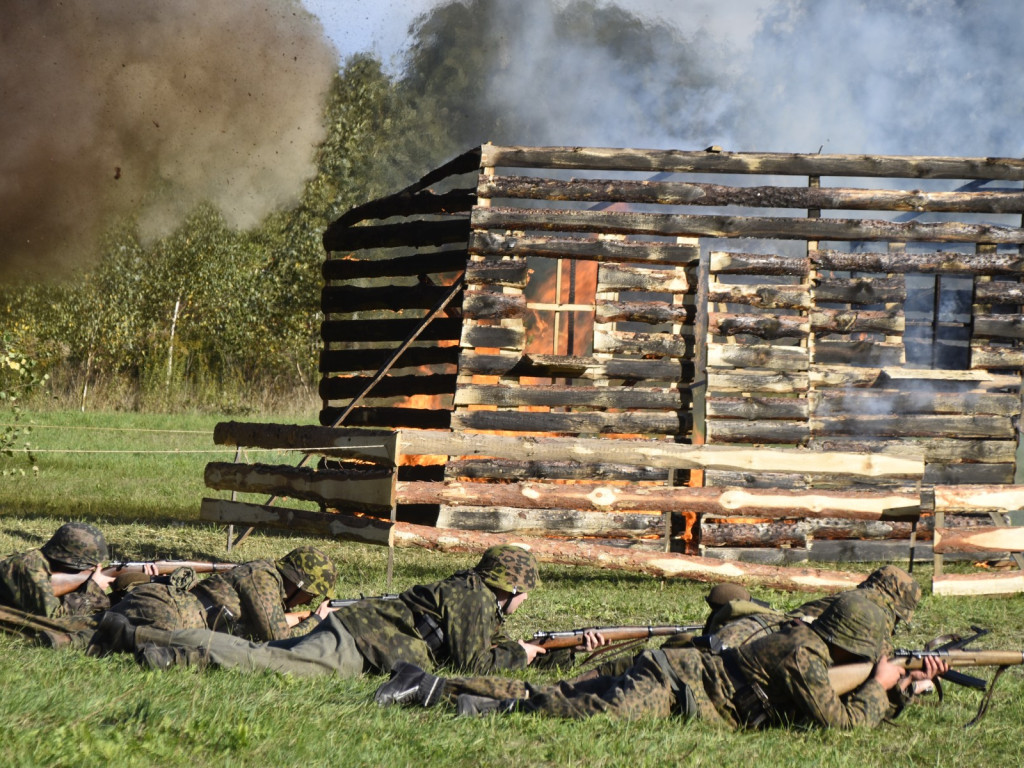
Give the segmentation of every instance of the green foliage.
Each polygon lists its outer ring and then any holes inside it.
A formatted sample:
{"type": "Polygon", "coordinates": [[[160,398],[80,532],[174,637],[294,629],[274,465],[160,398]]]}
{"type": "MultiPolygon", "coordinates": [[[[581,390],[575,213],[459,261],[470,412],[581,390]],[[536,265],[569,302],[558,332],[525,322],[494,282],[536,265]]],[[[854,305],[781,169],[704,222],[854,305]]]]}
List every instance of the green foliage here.
{"type": "MultiPolygon", "coordinates": [[[[34,473],[38,471],[37,459],[28,440],[32,427],[22,421],[23,415],[20,400],[33,390],[38,388],[47,380],[47,375],[39,372],[37,361],[19,349],[10,332],[5,332],[0,338],[0,414],[5,414],[8,421],[0,426],[0,456],[14,459],[16,452],[22,455],[34,473]]],[[[25,475],[23,467],[4,466],[0,463],[0,476],[15,474],[25,475]]]]}

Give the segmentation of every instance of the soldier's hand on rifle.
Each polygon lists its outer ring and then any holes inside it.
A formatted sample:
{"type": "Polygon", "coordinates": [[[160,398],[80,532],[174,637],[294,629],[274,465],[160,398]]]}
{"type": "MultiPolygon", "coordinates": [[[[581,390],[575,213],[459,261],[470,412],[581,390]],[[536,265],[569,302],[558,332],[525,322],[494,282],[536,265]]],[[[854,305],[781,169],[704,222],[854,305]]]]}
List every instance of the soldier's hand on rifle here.
{"type": "Polygon", "coordinates": [[[525,651],[527,655],[527,664],[532,663],[536,657],[547,653],[547,649],[542,646],[520,640],[518,641],[520,645],[525,651]]]}
{"type": "Polygon", "coordinates": [[[885,690],[889,690],[898,684],[905,670],[900,666],[892,663],[890,659],[886,657],[882,657],[875,666],[873,675],[873,679],[880,683],[885,690]]]}
{"type": "Polygon", "coordinates": [[[103,591],[108,591],[115,580],[116,576],[108,575],[104,573],[102,564],[98,564],[93,570],[90,579],[99,585],[103,591]]]}
{"type": "Polygon", "coordinates": [[[912,684],[914,688],[914,693],[921,693],[930,688],[930,680],[949,671],[949,665],[943,659],[932,656],[924,656],[922,660],[924,669],[913,670],[903,676],[900,682],[901,689],[905,690],[912,684]]]}
{"type": "Polygon", "coordinates": [[[322,620],[326,619],[329,614],[339,609],[330,606],[330,599],[325,599],[317,608],[314,613],[322,620]]]}
{"type": "Polygon", "coordinates": [[[597,648],[607,645],[609,641],[599,632],[591,629],[587,629],[584,634],[585,642],[577,646],[572,650],[579,651],[592,652],[597,648]]]}
{"type": "Polygon", "coordinates": [[[161,575],[159,569],[155,563],[151,562],[146,562],[142,568],[142,572],[146,575],[150,577],[150,581],[152,581],[154,577],[161,575]]]}

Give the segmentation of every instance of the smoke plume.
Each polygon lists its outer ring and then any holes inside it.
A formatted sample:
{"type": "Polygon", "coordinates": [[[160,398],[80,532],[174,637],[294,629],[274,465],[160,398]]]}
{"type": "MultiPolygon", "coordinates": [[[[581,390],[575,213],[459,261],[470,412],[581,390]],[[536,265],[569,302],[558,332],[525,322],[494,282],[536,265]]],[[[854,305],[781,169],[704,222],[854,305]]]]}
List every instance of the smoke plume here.
{"type": "Polygon", "coordinates": [[[106,0],[78,2],[2,0],[3,25],[0,29],[0,86],[3,108],[0,112],[0,280],[17,276],[59,277],[94,255],[99,234],[120,216],[137,215],[143,238],[167,234],[198,201],[211,201],[234,227],[247,227],[300,195],[303,181],[315,172],[313,147],[323,138],[322,97],[337,66],[337,56],[319,24],[296,2],[281,0],[266,4],[252,0],[149,2],[106,0]]]}

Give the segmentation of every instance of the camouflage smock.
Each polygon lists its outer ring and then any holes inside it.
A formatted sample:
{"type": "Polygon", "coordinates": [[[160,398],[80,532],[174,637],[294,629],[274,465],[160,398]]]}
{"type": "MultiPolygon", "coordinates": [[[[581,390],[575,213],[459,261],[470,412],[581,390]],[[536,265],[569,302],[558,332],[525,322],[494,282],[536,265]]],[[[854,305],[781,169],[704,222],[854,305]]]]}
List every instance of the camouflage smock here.
{"type": "Polygon", "coordinates": [[[393,600],[365,599],[339,609],[327,618],[338,621],[354,638],[357,648],[372,668],[379,672],[387,672],[399,661],[407,661],[428,670],[442,664],[483,675],[496,670],[525,668],[527,661],[525,650],[516,642],[508,639],[500,631],[504,620],[495,595],[475,571],[468,570],[431,584],[413,586],[393,600]],[[439,629],[439,647],[433,653],[416,628],[419,614],[429,616],[439,629]]]}
{"type": "Polygon", "coordinates": [[[257,641],[278,640],[305,634],[311,626],[305,621],[293,628],[288,624],[284,602],[287,596],[282,576],[273,561],[262,560],[245,563],[225,572],[213,574],[196,585],[192,591],[198,599],[208,607],[208,628],[257,641]],[[221,618],[216,618],[219,611],[221,618]]]}
{"type": "Polygon", "coordinates": [[[760,685],[772,705],[771,719],[774,724],[789,723],[843,729],[861,726],[875,726],[885,718],[889,708],[888,694],[879,683],[872,679],[840,698],[831,686],[828,671],[832,664],[828,646],[810,627],[796,620],[775,633],[739,647],[734,651],[738,667],[749,682],[760,685]]]}
{"type": "Polygon", "coordinates": [[[126,616],[133,625],[166,630],[207,628],[207,614],[201,602],[189,589],[195,585],[196,575],[192,568],[180,568],[158,582],[146,582],[134,584],[110,610],[126,616]]]}
{"type": "Polygon", "coordinates": [[[0,562],[0,604],[16,608],[36,615],[57,618],[73,616],[86,616],[106,610],[110,605],[109,599],[101,587],[90,578],[74,591],[60,597],[54,595],[51,578],[53,572],[49,562],[40,549],[34,549],[23,553],[13,555],[0,562]]]}

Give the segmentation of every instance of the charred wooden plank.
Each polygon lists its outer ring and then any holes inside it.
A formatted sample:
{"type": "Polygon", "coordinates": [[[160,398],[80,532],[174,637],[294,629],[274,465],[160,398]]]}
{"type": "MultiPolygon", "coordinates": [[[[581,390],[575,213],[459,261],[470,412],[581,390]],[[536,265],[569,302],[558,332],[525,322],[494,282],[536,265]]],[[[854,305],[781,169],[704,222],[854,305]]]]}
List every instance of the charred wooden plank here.
{"type": "Polygon", "coordinates": [[[709,393],[750,392],[797,393],[806,392],[810,386],[807,372],[759,372],[720,370],[708,369],[707,376],[709,393]]]}
{"type": "Polygon", "coordinates": [[[810,261],[818,268],[824,270],[869,272],[874,273],[968,274],[987,275],[1020,274],[1024,269],[1024,260],[1019,253],[967,253],[940,251],[923,253],[902,251],[898,252],[851,252],[832,250],[811,250],[809,254],[810,261]]]}
{"type": "Polygon", "coordinates": [[[469,253],[476,255],[484,255],[557,258],[568,258],[591,261],[616,263],[620,262],[659,263],[683,266],[694,264],[698,261],[700,253],[699,246],[672,242],[626,241],[586,238],[571,238],[531,235],[509,235],[492,232],[475,231],[470,234],[469,253]]]}
{"type": "Polygon", "coordinates": [[[348,280],[380,277],[409,276],[461,271],[465,269],[469,253],[463,249],[436,252],[423,252],[410,256],[385,259],[330,258],[324,261],[321,267],[322,277],[326,280],[348,280]]]}
{"type": "Polygon", "coordinates": [[[745,315],[726,313],[708,312],[708,332],[714,335],[731,336],[743,334],[752,335],[762,339],[795,338],[804,338],[810,333],[810,325],[806,317],[799,315],[745,315]]]}
{"type": "Polygon", "coordinates": [[[806,257],[785,256],[780,254],[764,254],[721,251],[711,251],[709,258],[709,266],[711,274],[789,275],[803,277],[810,272],[810,260],[806,257]]]}
{"type": "Polygon", "coordinates": [[[1019,282],[1001,281],[993,281],[985,282],[975,281],[974,292],[974,301],[979,304],[1024,304],[1024,284],[1019,282]]]}
{"type": "Polygon", "coordinates": [[[974,313],[972,333],[974,338],[990,338],[1019,340],[1024,338],[1024,318],[1019,314],[1010,315],[1005,313],[1000,315],[981,313],[974,313]]]}
{"type": "Polygon", "coordinates": [[[987,526],[967,529],[937,527],[934,532],[933,551],[938,554],[950,552],[968,552],[982,554],[997,552],[1024,552],[1024,527],[1008,527],[987,526]]]}
{"type": "Polygon", "coordinates": [[[684,328],[680,334],[666,333],[649,333],[614,331],[610,332],[595,330],[593,338],[594,352],[617,355],[632,355],[648,357],[677,358],[692,359],[694,351],[694,342],[691,328],[684,328]]]}
{"type": "Polygon", "coordinates": [[[814,346],[815,365],[856,365],[874,368],[900,366],[905,362],[905,350],[902,343],[893,343],[865,340],[818,340],[814,346]]]}
{"type": "Polygon", "coordinates": [[[811,305],[810,295],[806,286],[755,285],[732,285],[710,280],[708,290],[708,302],[716,303],[740,304],[763,308],[809,309],[811,305]]]}
{"type": "Polygon", "coordinates": [[[893,521],[852,521],[840,519],[802,520],[786,522],[752,523],[714,522],[705,518],[700,522],[700,541],[703,546],[752,546],[756,547],[792,545],[805,546],[816,540],[869,539],[908,539],[912,530],[912,523],[893,521]]]}
{"type": "Polygon", "coordinates": [[[783,518],[797,517],[828,518],[840,516],[856,520],[903,519],[919,515],[920,501],[912,494],[858,491],[828,493],[800,491],[747,490],[732,488],[705,488],[623,485],[544,483],[489,483],[448,481],[444,483],[400,483],[396,491],[397,499],[403,503],[438,503],[488,507],[493,505],[521,509],[567,509],[621,511],[693,512],[721,517],[726,516],[783,518]]]}
{"type": "Polygon", "coordinates": [[[638,387],[597,387],[552,385],[536,386],[466,385],[459,388],[455,396],[455,405],[496,405],[504,407],[525,406],[587,406],[597,408],[671,410],[681,409],[689,403],[689,393],[673,389],[638,387]]]}
{"type": "Polygon", "coordinates": [[[462,346],[471,347],[500,349],[523,350],[526,340],[526,333],[524,328],[516,327],[474,325],[466,327],[463,335],[462,346]]]}
{"type": "MultiPolygon", "coordinates": [[[[455,391],[457,376],[453,374],[433,374],[431,375],[396,376],[386,376],[373,386],[368,394],[375,398],[401,396],[451,394],[455,391]]],[[[373,382],[373,377],[354,376],[348,377],[322,377],[318,389],[320,397],[326,400],[349,398],[359,395],[373,382]]]]}
{"type": "Polygon", "coordinates": [[[659,440],[645,440],[582,438],[550,438],[523,436],[509,437],[481,434],[450,433],[410,430],[401,432],[403,451],[409,454],[436,454],[452,456],[480,456],[534,460],[574,460],[588,462],[634,464],[644,466],[684,469],[711,469],[762,472],[786,472],[798,465],[802,473],[811,475],[835,473],[876,478],[919,478],[925,469],[922,457],[840,453],[814,453],[798,449],[759,449],[729,446],[690,446],[659,440]]]}
{"type": "Polygon", "coordinates": [[[471,284],[509,286],[522,288],[527,284],[529,277],[529,267],[526,258],[514,258],[501,260],[489,260],[477,262],[470,262],[466,268],[466,281],[471,284]]]}
{"type": "Polygon", "coordinates": [[[518,167],[665,172],[749,173],[812,176],[836,176],[1024,180],[1024,161],[1014,158],[982,158],[875,155],[763,153],[627,149],[584,147],[545,147],[499,146],[487,144],[481,148],[481,167],[518,167]]]}
{"type": "Polygon", "coordinates": [[[598,301],[595,311],[595,322],[601,323],[622,322],[636,322],[654,325],[665,324],[677,324],[692,326],[695,315],[694,305],[679,306],[661,302],[622,302],[598,301]]]}
{"type": "Polygon", "coordinates": [[[870,435],[882,438],[891,437],[923,437],[1009,439],[1016,437],[1012,418],[1002,416],[970,414],[960,415],[904,414],[898,420],[887,415],[861,415],[838,418],[814,418],[812,422],[815,435],[870,435]]]}
{"type": "Polygon", "coordinates": [[[520,480],[569,479],[594,481],[665,482],[668,478],[668,469],[620,464],[586,463],[575,461],[521,461],[493,459],[470,459],[449,461],[446,466],[450,478],[520,480]]]}
{"type": "Polygon", "coordinates": [[[526,313],[526,298],[521,295],[508,295],[489,291],[467,290],[464,294],[462,305],[463,315],[468,318],[479,319],[521,319],[526,313]]]}
{"type": "Polygon", "coordinates": [[[774,397],[759,395],[744,397],[730,397],[708,396],[706,402],[706,416],[711,418],[757,420],[798,420],[808,418],[809,407],[807,398],[785,397],[774,397]]]}
{"type": "Polygon", "coordinates": [[[473,229],[576,232],[586,232],[623,235],[645,235],[724,238],[731,237],[852,241],[953,242],[1004,244],[1024,244],[1024,228],[957,222],[895,222],[886,220],[758,217],[649,213],[609,211],[488,207],[475,207],[472,214],[473,229]]]}
{"type": "Polygon", "coordinates": [[[907,295],[904,276],[887,278],[867,277],[818,279],[811,289],[816,303],[840,303],[864,305],[905,302],[907,295]]]}
{"type": "MultiPolygon", "coordinates": [[[[431,429],[448,429],[450,425],[451,411],[443,407],[435,409],[404,407],[361,407],[351,410],[345,421],[346,426],[357,427],[431,429]]],[[[335,423],[345,409],[328,405],[321,409],[319,416],[320,424],[329,425],[335,423]]]]}
{"type": "MultiPolygon", "coordinates": [[[[332,373],[366,371],[376,371],[391,358],[395,350],[388,348],[365,349],[323,350],[320,354],[319,369],[320,373],[332,373]]],[[[459,348],[456,346],[434,347],[410,347],[403,352],[392,368],[397,368],[448,365],[454,365],[458,363],[459,348]]]]}
{"type": "Polygon", "coordinates": [[[209,462],[205,468],[204,481],[207,488],[292,498],[321,503],[334,508],[358,511],[387,516],[392,508],[395,478],[393,469],[382,467],[359,469],[354,467],[338,470],[317,470],[307,467],[219,462],[209,462]]]}
{"type": "Polygon", "coordinates": [[[397,463],[395,431],[391,430],[354,429],[267,423],[252,423],[228,421],[215,424],[213,439],[215,444],[287,450],[298,450],[393,466],[397,463]]]}
{"type": "Polygon", "coordinates": [[[871,387],[876,385],[882,375],[881,369],[876,367],[864,367],[841,365],[834,365],[827,367],[816,365],[814,369],[809,372],[809,378],[812,387],[826,388],[835,387],[871,387]]]}
{"type": "Polygon", "coordinates": [[[596,512],[583,510],[529,509],[489,506],[466,507],[442,504],[437,523],[438,527],[464,529],[497,533],[516,533],[525,535],[548,536],[554,535],[617,538],[632,538],[656,535],[663,531],[664,525],[661,515],[653,514],[596,512]]]}
{"type": "Polygon", "coordinates": [[[452,217],[448,219],[436,221],[419,221],[403,223],[340,228],[326,231],[323,238],[324,247],[329,252],[352,251],[371,248],[440,246],[450,244],[467,242],[470,228],[470,217],[452,217]]]}
{"type": "Polygon", "coordinates": [[[971,344],[971,367],[975,369],[994,370],[1004,370],[1021,369],[1024,365],[1024,347],[1004,347],[992,345],[979,345],[971,344]]]}
{"type": "Polygon", "coordinates": [[[325,314],[338,313],[347,313],[370,310],[388,310],[395,312],[411,309],[431,309],[450,292],[452,286],[421,284],[411,286],[388,286],[365,288],[350,286],[324,286],[321,290],[321,308],[325,314]]]}
{"type": "Polygon", "coordinates": [[[653,269],[630,265],[605,263],[600,265],[598,272],[597,293],[623,291],[644,291],[669,294],[685,294],[694,291],[693,277],[687,274],[688,270],[680,268],[668,269],[653,269]]]}
{"type": "Polygon", "coordinates": [[[376,199],[352,208],[333,222],[327,229],[324,236],[325,241],[333,241],[341,231],[359,222],[370,219],[384,219],[397,216],[430,215],[466,212],[477,202],[476,189],[468,188],[451,190],[440,194],[428,190],[412,191],[407,189],[386,197],[376,199]]]}
{"type": "Polygon", "coordinates": [[[306,534],[368,544],[387,546],[392,543],[392,523],[374,518],[318,512],[277,506],[253,504],[221,499],[203,498],[199,514],[201,519],[219,524],[238,524],[248,526],[267,527],[289,531],[293,535],[306,534]]]}
{"type": "Polygon", "coordinates": [[[1008,484],[1013,482],[1016,468],[1015,463],[976,463],[970,462],[945,464],[932,462],[927,464],[923,482],[930,485],[943,484],[1008,484]]]}
{"type": "MultiPolygon", "coordinates": [[[[358,320],[325,320],[321,325],[321,339],[328,343],[341,343],[355,341],[377,342],[388,341],[400,342],[407,338],[423,324],[421,319],[360,319],[358,320]]],[[[423,328],[418,337],[422,341],[450,340],[458,342],[462,331],[462,319],[456,317],[434,319],[423,328]]]]}
{"type": "Polygon", "coordinates": [[[807,348],[791,346],[775,346],[764,344],[715,344],[708,347],[707,356],[707,366],[712,367],[764,368],[782,371],[807,371],[809,366],[808,353],[807,348]]]}
{"type": "Polygon", "coordinates": [[[902,308],[887,310],[848,310],[816,308],[810,312],[810,328],[816,333],[857,333],[868,332],[885,333],[889,335],[900,335],[905,331],[906,323],[902,308]]]}
{"type": "Polygon", "coordinates": [[[884,453],[896,455],[923,455],[926,462],[933,463],[972,462],[995,463],[1013,463],[1017,444],[1011,440],[998,440],[943,438],[902,438],[874,439],[867,437],[816,437],[807,444],[808,450],[884,453]]]}
{"type": "Polygon", "coordinates": [[[1024,213],[1024,193],[1018,190],[927,192],[920,190],[890,190],[828,187],[732,186],[692,182],[606,179],[577,179],[563,180],[526,176],[481,176],[476,192],[483,198],[541,199],[592,202],[619,202],[676,205],[691,205],[821,209],[973,212],[984,213],[1024,213]]]}
{"type": "Polygon", "coordinates": [[[557,356],[553,355],[486,355],[464,352],[460,358],[460,372],[469,374],[548,378],[554,377],[640,381],[644,382],[688,380],[687,373],[692,374],[692,367],[675,360],[600,359],[591,357],[557,356]]]}
{"type": "Polygon", "coordinates": [[[912,413],[957,414],[969,413],[1013,416],[1020,411],[1019,395],[1006,393],[967,392],[902,391],[893,389],[872,389],[868,390],[818,390],[810,395],[815,415],[823,417],[828,415],[889,414],[898,415],[912,413]]]}
{"type": "Polygon", "coordinates": [[[782,444],[803,444],[811,435],[811,425],[805,420],[776,420],[754,421],[715,418],[707,420],[705,426],[707,443],[782,444]]]}
{"type": "Polygon", "coordinates": [[[533,412],[478,410],[453,412],[451,420],[453,429],[492,430],[523,432],[579,434],[631,434],[686,435],[692,427],[692,414],[684,411],[633,411],[617,413],[595,412],[533,412]]]}

